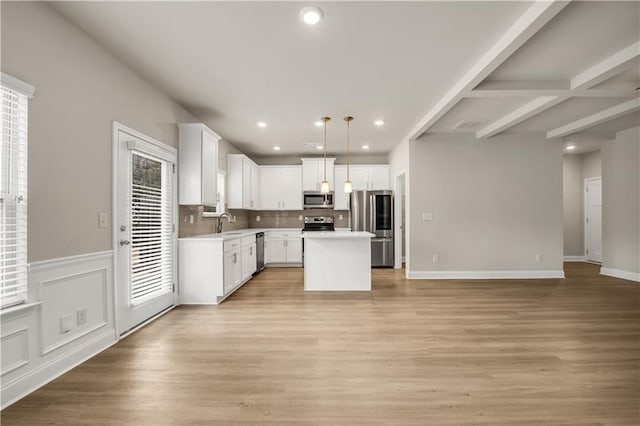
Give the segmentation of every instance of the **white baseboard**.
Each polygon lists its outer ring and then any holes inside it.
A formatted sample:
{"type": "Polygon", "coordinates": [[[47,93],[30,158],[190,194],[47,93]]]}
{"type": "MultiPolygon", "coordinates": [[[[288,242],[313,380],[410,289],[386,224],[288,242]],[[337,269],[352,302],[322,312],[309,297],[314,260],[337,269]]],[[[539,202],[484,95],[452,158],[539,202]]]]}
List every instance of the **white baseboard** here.
{"type": "Polygon", "coordinates": [[[615,269],[603,267],[600,268],[600,274],[603,275],[623,279],[638,282],[640,282],[640,273],[633,272],[615,269]]]}
{"type": "Polygon", "coordinates": [[[563,258],[564,262],[585,262],[587,261],[585,256],[564,256],[563,258]]]}
{"type": "Polygon", "coordinates": [[[407,271],[407,278],[412,279],[540,279],[565,278],[564,271],[560,270],[535,270],[531,271],[521,270],[514,270],[512,271],[407,271]]]}
{"type": "Polygon", "coordinates": [[[3,409],[60,376],[73,368],[89,359],[116,343],[115,330],[111,329],[69,352],[67,352],[14,381],[2,386],[2,403],[1,408],[3,409]]]}

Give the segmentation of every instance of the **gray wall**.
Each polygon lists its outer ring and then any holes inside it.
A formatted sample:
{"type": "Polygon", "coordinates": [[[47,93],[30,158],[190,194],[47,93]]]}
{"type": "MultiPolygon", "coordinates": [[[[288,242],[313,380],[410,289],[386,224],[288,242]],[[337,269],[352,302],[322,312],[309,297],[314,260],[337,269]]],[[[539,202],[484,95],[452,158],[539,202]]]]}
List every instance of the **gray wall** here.
{"type": "MultiPolygon", "coordinates": [[[[589,178],[600,177],[602,176],[601,155],[601,151],[593,151],[595,152],[587,153],[581,155],[582,163],[582,173],[583,179],[589,178]]],[[[608,141],[603,144],[609,143],[608,141]]]]}
{"type": "Polygon", "coordinates": [[[563,252],[565,256],[584,256],[584,237],[583,214],[584,209],[583,186],[583,155],[568,154],[563,156],[563,206],[564,228],[564,250],[563,252]]]}
{"type": "Polygon", "coordinates": [[[617,133],[616,140],[602,145],[603,206],[603,268],[607,268],[634,273],[640,272],[640,164],[640,126],[617,133]]]}
{"type": "Polygon", "coordinates": [[[473,137],[436,135],[420,139],[409,145],[410,171],[410,265],[412,271],[436,271],[549,270],[562,271],[563,234],[562,145],[542,138],[502,135],[480,142],[473,137]],[[423,212],[433,212],[433,221],[422,221],[423,212]],[[432,263],[433,254],[439,254],[439,263],[432,263]],[[541,262],[536,262],[536,253],[542,256],[541,262]]]}
{"type": "Polygon", "coordinates": [[[111,212],[112,164],[112,120],[117,121],[173,146],[177,146],[178,134],[176,122],[195,122],[196,118],[146,81],[59,15],[48,4],[25,2],[2,2],[2,71],[36,86],[36,93],[29,106],[29,192],[28,235],[29,262],[111,249],[111,227],[98,229],[98,212],[111,212]]]}

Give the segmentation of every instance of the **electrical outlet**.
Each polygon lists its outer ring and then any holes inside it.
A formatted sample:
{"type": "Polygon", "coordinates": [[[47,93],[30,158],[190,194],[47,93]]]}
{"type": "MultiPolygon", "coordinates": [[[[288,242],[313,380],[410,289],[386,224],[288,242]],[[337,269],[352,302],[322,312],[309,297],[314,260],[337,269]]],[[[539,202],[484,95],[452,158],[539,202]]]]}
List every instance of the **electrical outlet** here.
{"type": "Polygon", "coordinates": [[[299,215],[298,218],[299,221],[302,221],[303,220],[303,216],[301,215],[299,215]]]}
{"type": "Polygon", "coordinates": [[[434,256],[433,254],[432,261],[434,263],[439,263],[439,256],[440,255],[436,254],[434,256]]]}
{"type": "Polygon", "coordinates": [[[77,320],[77,324],[78,326],[83,324],[87,322],[87,309],[85,308],[81,308],[76,311],[77,320]]]}
{"type": "Polygon", "coordinates": [[[192,224],[194,223],[194,216],[195,215],[191,214],[189,216],[189,223],[192,224]]]}
{"type": "Polygon", "coordinates": [[[98,224],[99,228],[107,228],[108,224],[107,222],[108,220],[108,214],[106,213],[99,213],[99,222],[98,224]]]}
{"type": "Polygon", "coordinates": [[[343,215],[341,214],[339,214],[338,218],[340,219],[338,220],[343,220],[343,215]]]}
{"type": "Polygon", "coordinates": [[[73,326],[73,322],[72,315],[65,315],[60,318],[60,332],[62,333],[66,333],[70,331],[73,326]]]}
{"type": "Polygon", "coordinates": [[[542,257],[541,254],[536,254],[536,262],[540,262],[542,261],[542,257]]]}
{"type": "Polygon", "coordinates": [[[256,221],[259,222],[261,221],[261,218],[258,214],[256,217],[256,221]]]}

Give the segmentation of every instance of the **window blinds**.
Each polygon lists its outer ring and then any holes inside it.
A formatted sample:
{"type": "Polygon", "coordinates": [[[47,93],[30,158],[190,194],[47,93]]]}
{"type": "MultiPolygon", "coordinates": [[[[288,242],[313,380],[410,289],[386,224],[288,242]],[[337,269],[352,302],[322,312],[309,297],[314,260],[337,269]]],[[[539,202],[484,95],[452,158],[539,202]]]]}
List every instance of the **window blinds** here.
{"type": "Polygon", "coordinates": [[[5,307],[26,301],[27,293],[27,133],[28,97],[4,84],[4,80],[1,87],[2,101],[2,157],[0,163],[0,255],[1,307],[5,307]]]}
{"type": "Polygon", "coordinates": [[[171,200],[172,190],[172,175],[171,164],[163,160],[155,159],[137,152],[133,151],[131,157],[131,174],[130,201],[131,227],[131,290],[130,299],[132,305],[138,305],[163,293],[172,291],[173,281],[172,267],[173,245],[172,204],[171,200]]]}

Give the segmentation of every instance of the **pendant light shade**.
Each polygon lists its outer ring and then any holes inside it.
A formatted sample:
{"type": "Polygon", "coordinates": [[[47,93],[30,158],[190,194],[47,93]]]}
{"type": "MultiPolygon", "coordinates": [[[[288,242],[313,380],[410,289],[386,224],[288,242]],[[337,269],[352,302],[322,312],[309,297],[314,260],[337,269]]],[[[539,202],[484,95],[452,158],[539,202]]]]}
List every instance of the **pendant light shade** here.
{"type": "Polygon", "coordinates": [[[326,139],[326,128],[327,122],[331,118],[326,116],[321,118],[324,126],[324,142],[323,147],[324,157],[323,180],[321,183],[321,193],[325,194],[329,193],[329,182],[327,181],[326,168],[326,148],[327,144],[326,139]]]}
{"type": "Polygon", "coordinates": [[[352,183],[350,180],[350,122],[355,118],[348,116],[343,118],[347,124],[347,177],[344,183],[344,192],[348,194],[352,192],[352,183]]]}

